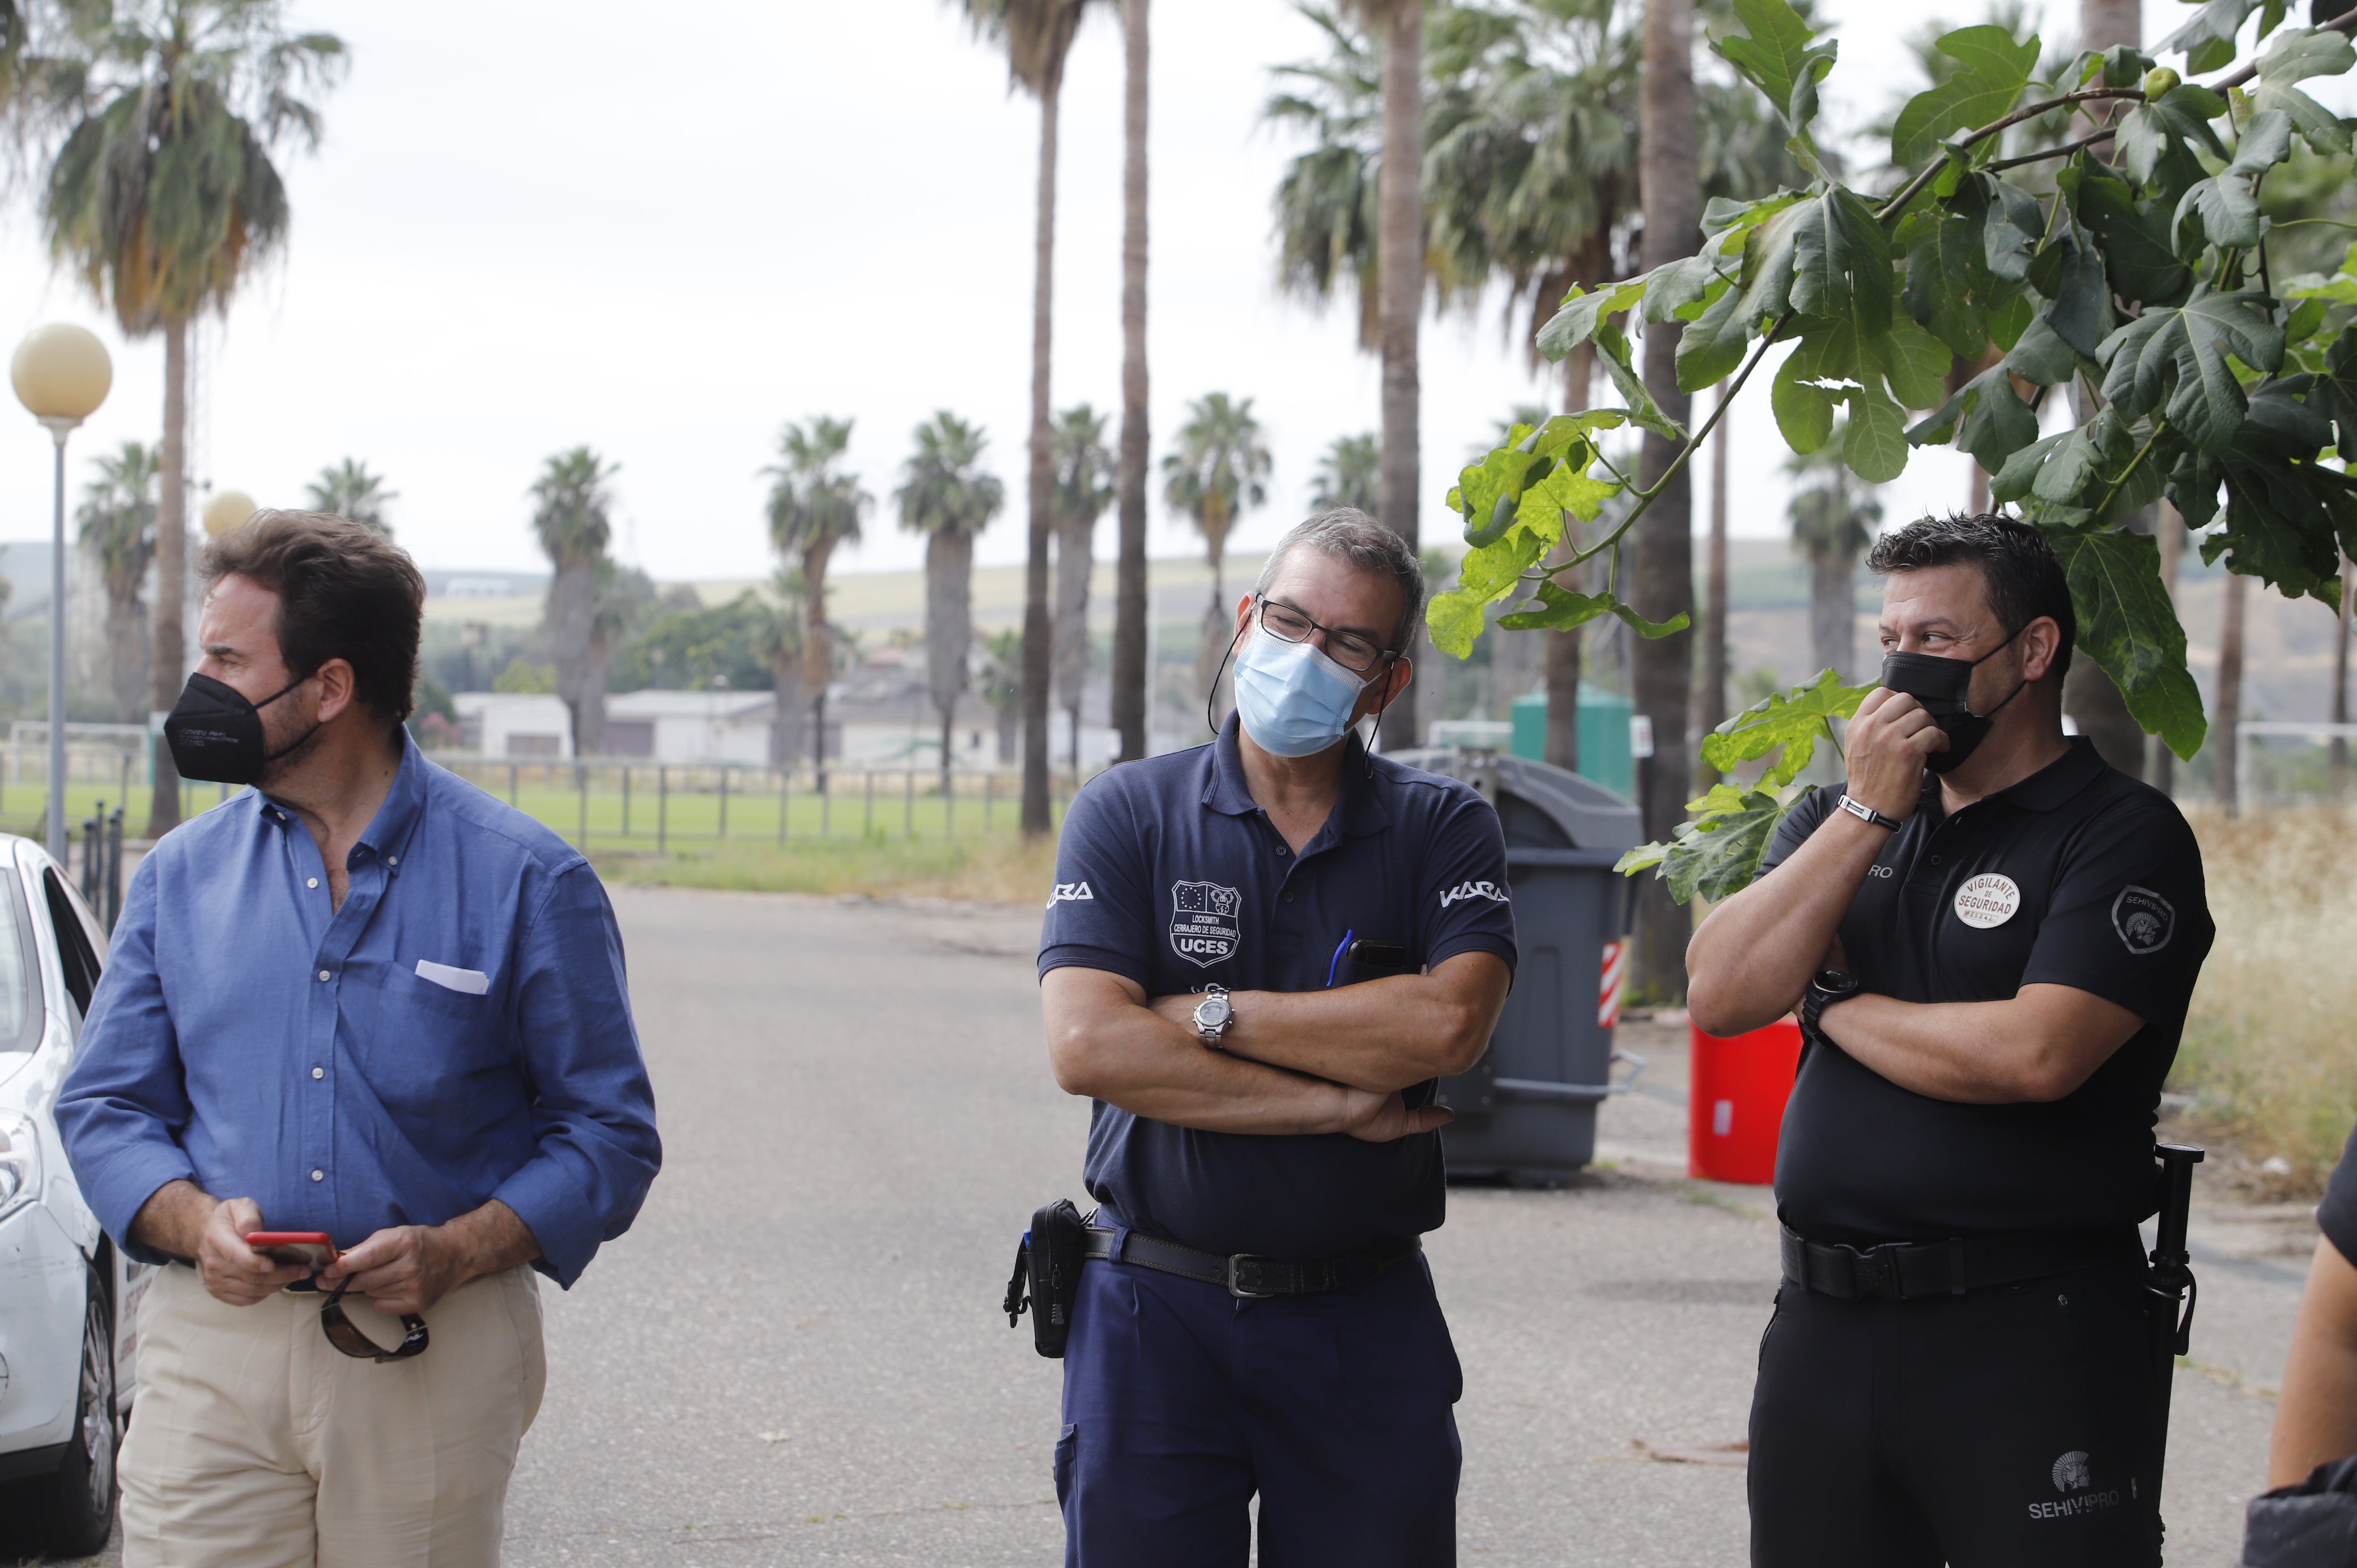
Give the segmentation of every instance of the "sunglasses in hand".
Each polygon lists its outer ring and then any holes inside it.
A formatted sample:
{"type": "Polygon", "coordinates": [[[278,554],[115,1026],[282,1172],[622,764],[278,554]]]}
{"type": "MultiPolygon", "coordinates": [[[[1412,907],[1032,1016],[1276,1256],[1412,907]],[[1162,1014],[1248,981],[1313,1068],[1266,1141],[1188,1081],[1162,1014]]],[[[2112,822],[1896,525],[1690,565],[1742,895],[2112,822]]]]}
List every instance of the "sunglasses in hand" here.
{"type": "MultiPolygon", "coordinates": [[[[404,1339],[396,1348],[386,1350],[350,1321],[340,1303],[350,1288],[350,1282],[334,1289],[322,1305],[320,1318],[323,1333],[332,1347],[348,1357],[383,1363],[409,1359],[425,1352],[430,1341],[426,1324],[418,1314],[402,1315],[404,1339]]],[[[281,1264],[318,1269],[335,1262],[339,1255],[327,1232],[256,1232],[246,1235],[246,1242],[281,1264]]],[[[317,1284],[307,1281],[305,1287],[316,1290],[317,1284]]]]}

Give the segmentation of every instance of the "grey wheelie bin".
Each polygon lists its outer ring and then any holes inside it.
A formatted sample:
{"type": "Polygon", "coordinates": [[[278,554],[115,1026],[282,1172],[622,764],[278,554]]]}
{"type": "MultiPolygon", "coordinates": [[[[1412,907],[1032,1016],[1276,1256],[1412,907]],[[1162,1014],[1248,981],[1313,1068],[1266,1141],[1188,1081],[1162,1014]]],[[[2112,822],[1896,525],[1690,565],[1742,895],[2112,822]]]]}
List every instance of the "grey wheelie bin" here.
{"type": "Polygon", "coordinates": [[[1633,905],[1632,884],[1611,866],[1642,838],[1639,808],[1585,777],[1544,764],[1492,752],[1429,748],[1398,754],[1402,762],[1465,780],[1491,800],[1501,817],[1520,955],[1515,982],[1485,1057],[1469,1072],[1441,1079],[1440,1096],[1458,1114],[1442,1134],[1450,1177],[1501,1177],[1516,1186],[1555,1186],[1593,1160],[1598,1104],[1627,1086],[1609,1081],[1615,1056],[1609,1014],[1617,1009],[1619,973],[1633,905]]]}

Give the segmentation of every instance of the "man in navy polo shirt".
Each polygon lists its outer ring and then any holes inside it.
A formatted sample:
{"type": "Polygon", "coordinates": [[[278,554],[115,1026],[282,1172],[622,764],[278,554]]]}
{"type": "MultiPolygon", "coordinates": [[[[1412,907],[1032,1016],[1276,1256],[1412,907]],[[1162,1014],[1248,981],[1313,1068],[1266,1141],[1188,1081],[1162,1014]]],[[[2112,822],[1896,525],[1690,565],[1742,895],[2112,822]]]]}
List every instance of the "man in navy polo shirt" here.
{"type": "Polygon", "coordinates": [[[1049,1053],[1061,1088],[1095,1100],[1084,1175],[1097,1210],[1070,1336],[1056,1475],[1073,1566],[1244,1563],[1255,1492],[1263,1564],[1424,1565],[1453,1563],[1460,1372],[1418,1240],[1444,1219],[1444,1172],[1432,1080],[1469,1068],[1484,1050],[1510,985],[1515,949],[1501,832],[1492,807],[1468,786],[1370,755],[1351,728],[1404,690],[1424,583],[1414,552],[1361,512],[1314,517],[1284,538],[1235,618],[1236,714],[1211,745],[1111,769],[1080,792],[1065,822],[1039,960],[1049,1053]]]}

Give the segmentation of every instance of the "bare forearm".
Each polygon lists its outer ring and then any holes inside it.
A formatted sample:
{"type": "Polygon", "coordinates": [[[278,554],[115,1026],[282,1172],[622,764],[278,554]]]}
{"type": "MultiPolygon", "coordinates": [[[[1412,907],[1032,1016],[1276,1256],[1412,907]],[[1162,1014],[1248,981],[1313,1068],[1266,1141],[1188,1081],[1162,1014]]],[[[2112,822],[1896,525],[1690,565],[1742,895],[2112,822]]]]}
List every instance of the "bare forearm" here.
{"type": "Polygon", "coordinates": [[[2285,1369],[2271,1444],[2268,1485],[2272,1488],[2303,1480],[2316,1466],[2357,1453],[2357,1273],[2329,1240],[2319,1239],[2285,1369]]]}
{"type": "Polygon", "coordinates": [[[1756,884],[1715,907],[1691,940],[1687,952],[1689,1012],[1695,1023],[1711,1034],[1727,1037],[1763,1026],[1792,1010],[1834,942],[1839,927],[1875,859],[1889,843],[1889,831],[1836,811],[1790,857],[1756,884]]]}
{"type": "Polygon", "coordinates": [[[1900,1087],[1931,1098],[1963,1103],[1992,1104],[2057,1101],[2072,1092],[2142,1026],[2142,1019],[2105,999],[2066,986],[2035,983],[2010,999],[1978,1003],[1915,1004],[1868,993],[1825,1008],[1819,1024],[1827,1037],[1868,1069],[1900,1087]]]}
{"type": "Polygon", "coordinates": [[[1383,1094],[1434,1078],[1468,1070],[1485,1048],[1503,1001],[1510,975],[1501,959],[1481,953],[1458,955],[1430,974],[1394,976],[1335,989],[1301,993],[1245,993],[1235,997],[1235,1022],[1222,1044],[1234,1055],[1383,1094]]]}
{"type": "Polygon", "coordinates": [[[466,1279],[492,1273],[541,1258],[542,1250],[528,1225],[504,1203],[494,1197],[477,1209],[453,1219],[438,1229],[466,1279]]]}
{"type": "Polygon", "coordinates": [[[166,1184],[148,1198],[136,1214],[131,1226],[132,1239],[142,1245],[174,1257],[194,1260],[198,1255],[204,1229],[219,1202],[192,1181],[181,1179],[166,1184]]]}
{"type": "Polygon", "coordinates": [[[1094,1020],[1087,1030],[1054,1039],[1051,1048],[1059,1080],[1066,1091],[1104,1101],[1135,1115],[1197,1130],[1265,1134],[1329,1133],[1344,1129],[1346,1102],[1339,1086],[1210,1048],[1194,1036],[1143,1006],[1132,1006],[1109,1020],[1094,1020]]]}

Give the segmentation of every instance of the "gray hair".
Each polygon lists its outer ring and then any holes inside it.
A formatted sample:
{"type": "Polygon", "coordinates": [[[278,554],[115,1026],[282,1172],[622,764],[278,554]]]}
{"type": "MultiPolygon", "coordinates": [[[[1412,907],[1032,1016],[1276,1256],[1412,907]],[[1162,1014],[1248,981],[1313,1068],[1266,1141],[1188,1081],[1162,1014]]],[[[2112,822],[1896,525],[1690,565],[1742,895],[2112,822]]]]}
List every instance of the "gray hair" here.
{"type": "Polygon", "coordinates": [[[1401,613],[1391,639],[1392,650],[1405,651],[1423,606],[1426,588],[1419,558],[1401,537],[1357,509],[1339,508],[1317,514],[1291,529],[1272,550],[1254,585],[1255,596],[1265,596],[1286,558],[1297,549],[1308,549],[1344,562],[1358,572],[1392,580],[1402,598],[1401,613]]]}

